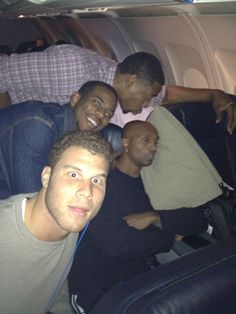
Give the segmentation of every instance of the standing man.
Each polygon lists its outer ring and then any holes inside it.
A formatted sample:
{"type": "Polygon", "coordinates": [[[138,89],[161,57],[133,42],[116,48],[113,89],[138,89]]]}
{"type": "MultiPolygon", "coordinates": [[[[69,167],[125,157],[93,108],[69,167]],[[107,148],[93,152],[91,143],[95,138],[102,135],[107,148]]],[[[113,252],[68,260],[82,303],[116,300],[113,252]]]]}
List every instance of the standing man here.
{"type": "Polygon", "coordinates": [[[93,132],[98,132],[107,126],[115,111],[117,100],[116,92],[113,87],[103,82],[95,81],[91,81],[84,84],[78,92],[73,93],[69,103],[63,106],[53,103],[46,103],[29,101],[2,109],[0,116],[0,200],[15,194],[34,192],[38,191],[41,185],[40,177],[43,167],[48,163],[48,156],[51,148],[58,138],[69,131],[76,130],[89,130],[93,132]]]}
{"type": "Polygon", "coordinates": [[[72,261],[79,232],[93,219],[100,209],[105,193],[107,175],[112,161],[112,150],[109,144],[100,136],[88,131],[68,133],[55,144],[51,151],[48,163],[43,169],[41,177],[42,187],[38,193],[32,195],[28,194],[20,194],[0,202],[0,245],[1,249],[0,262],[1,267],[0,278],[0,295],[1,313],[11,314],[22,313],[26,314],[39,313],[43,314],[51,310],[54,305],[58,293],[68,274],[72,261]]]}
{"type": "Polygon", "coordinates": [[[42,52],[31,53],[18,55],[14,54],[7,58],[0,58],[0,107],[21,102],[27,100],[40,100],[46,102],[56,102],[62,104],[67,103],[70,95],[87,81],[92,80],[98,80],[103,81],[113,86],[118,94],[119,102],[112,122],[117,124],[122,127],[127,122],[131,120],[145,120],[152,110],[154,105],[161,104],[166,105],[179,102],[212,102],[217,118],[217,122],[221,121],[221,111],[227,111],[228,119],[228,130],[231,134],[236,125],[236,105],[223,91],[210,89],[198,89],[173,86],[164,86],[164,74],[160,63],[155,56],[145,52],[140,52],[130,55],[118,64],[112,60],[101,56],[93,51],[73,45],[61,45],[50,47],[42,52]]]}

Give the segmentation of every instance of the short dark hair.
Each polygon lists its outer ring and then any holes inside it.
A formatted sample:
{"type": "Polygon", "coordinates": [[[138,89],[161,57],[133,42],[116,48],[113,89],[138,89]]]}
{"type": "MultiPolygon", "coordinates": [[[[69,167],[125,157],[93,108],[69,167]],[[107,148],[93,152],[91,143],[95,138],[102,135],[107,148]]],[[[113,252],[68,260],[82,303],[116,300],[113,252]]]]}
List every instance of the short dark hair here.
{"type": "Polygon", "coordinates": [[[53,168],[60,159],[65,150],[73,146],[83,148],[96,155],[103,156],[108,162],[110,166],[113,161],[113,151],[111,145],[103,138],[98,134],[94,133],[90,131],[71,131],[63,136],[57,140],[57,142],[53,145],[49,155],[48,166],[53,168]]]}
{"type": "Polygon", "coordinates": [[[11,47],[7,45],[0,45],[0,53],[3,53],[9,56],[10,54],[11,56],[12,51],[11,47]]]}
{"type": "Polygon", "coordinates": [[[82,98],[88,94],[88,93],[92,92],[95,88],[99,86],[102,87],[106,88],[111,91],[114,95],[116,99],[116,103],[118,100],[118,96],[116,90],[110,85],[104,82],[100,81],[99,81],[93,80],[95,81],[89,81],[83,84],[78,91],[80,94],[82,98]]]}
{"type": "Polygon", "coordinates": [[[149,53],[145,52],[138,52],[133,54],[126,57],[123,61],[124,62],[119,63],[117,69],[118,73],[125,74],[137,75],[137,77],[152,84],[156,81],[162,85],[164,85],[165,79],[164,74],[161,63],[160,62],[157,58],[157,57],[149,53]]]}
{"type": "Polygon", "coordinates": [[[124,125],[124,126],[122,130],[121,137],[122,138],[126,137],[128,133],[129,133],[131,129],[135,128],[138,129],[143,129],[141,128],[145,125],[149,125],[151,126],[157,131],[154,125],[147,121],[137,120],[133,120],[128,122],[124,125]]]}

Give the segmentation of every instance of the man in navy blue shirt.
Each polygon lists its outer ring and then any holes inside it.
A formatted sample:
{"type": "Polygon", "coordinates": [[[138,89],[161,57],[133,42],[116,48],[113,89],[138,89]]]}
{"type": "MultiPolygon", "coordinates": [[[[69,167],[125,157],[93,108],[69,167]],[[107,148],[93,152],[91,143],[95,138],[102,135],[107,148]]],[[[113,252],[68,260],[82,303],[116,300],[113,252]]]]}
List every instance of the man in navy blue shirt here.
{"type": "Polygon", "coordinates": [[[0,111],[0,199],[6,198],[13,194],[35,192],[39,190],[41,186],[40,175],[43,168],[47,163],[49,151],[58,138],[70,131],[75,130],[89,130],[97,133],[107,126],[116,109],[117,95],[113,87],[105,83],[98,81],[91,81],[86,83],[80,88],[78,92],[73,93],[68,104],[61,106],[55,103],[46,103],[34,101],[29,101],[13,106],[5,108],[0,111]]]}
{"type": "Polygon", "coordinates": [[[129,279],[150,269],[150,260],[152,265],[158,265],[155,254],[169,251],[172,247],[175,240],[180,240],[184,236],[202,232],[207,229],[208,221],[204,214],[204,208],[184,208],[173,210],[154,210],[145,191],[140,174],[141,168],[150,165],[154,159],[157,147],[158,135],[153,125],[148,122],[134,121],[126,124],[123,130],[122,140],[123,152],[117,159],[116,166],[109,174],[105,198],[100,212],[91,223],[76,255],[69,277],[69,288],[71,296],[71,302],[75,310],[80,314],[79,305],[88,313],[94,305],[112,286],[129,279]]]}

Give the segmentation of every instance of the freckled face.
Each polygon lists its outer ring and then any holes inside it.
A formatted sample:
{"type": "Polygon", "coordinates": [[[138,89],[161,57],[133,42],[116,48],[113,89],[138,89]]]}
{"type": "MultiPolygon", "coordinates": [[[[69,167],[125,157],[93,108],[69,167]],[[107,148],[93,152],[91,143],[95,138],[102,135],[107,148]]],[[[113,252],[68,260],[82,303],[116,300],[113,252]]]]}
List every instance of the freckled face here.
{"type": "Polygon", "coordinates": [[[77,147],[69,147],[63,154],[59,161],[51,171],[49,167],[45,168],[46,176],[48,176],[48,181],[45,200],[47,209],[52,219],[54,227],[62,231],[62,235],[65,235],[70,232],[80,232],[84,227],[98,212],[105,196],[106,180],[109,169],[109,165],[105,157],[98,155],[94,155],[85,149],[77,147]]]}

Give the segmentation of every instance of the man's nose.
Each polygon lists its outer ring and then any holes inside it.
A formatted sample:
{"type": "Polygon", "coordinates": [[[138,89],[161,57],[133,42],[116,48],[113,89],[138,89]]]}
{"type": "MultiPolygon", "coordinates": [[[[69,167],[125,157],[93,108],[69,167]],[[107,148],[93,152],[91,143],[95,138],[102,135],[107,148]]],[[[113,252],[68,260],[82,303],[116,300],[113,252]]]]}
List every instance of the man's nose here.
{"type": "Polygon", "coordinates": [[[100,119],[104,119],[106,116],[106,110],[104,108],[100,107],[98,108],[96,108],[96,114],[100,119]]]}
{"type": "Polygon", "coordinates": [[[150,148],[152,152],[156,152],[157,150],[157,143],[156,142],[152,142],[150,145],[150,148]]]}
{"type": "Polygon", "coordinates": [[[80,181],[77,187],[76,194],[76,196],[80,198],[83,197],[81,198],[86,198],[90,199],[92,196],[92,186],[91,182],[87,180],[82,180],[84,181],[80,181]]]}

